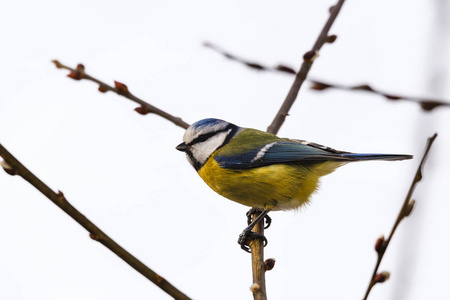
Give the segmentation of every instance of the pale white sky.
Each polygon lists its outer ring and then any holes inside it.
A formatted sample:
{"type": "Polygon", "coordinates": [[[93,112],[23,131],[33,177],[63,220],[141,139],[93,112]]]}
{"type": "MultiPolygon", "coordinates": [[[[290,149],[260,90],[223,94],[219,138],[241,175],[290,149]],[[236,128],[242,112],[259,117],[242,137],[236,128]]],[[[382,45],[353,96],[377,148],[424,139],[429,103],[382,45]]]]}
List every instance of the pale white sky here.
{"type": "MultiPolygon", "coordinates": [[[[121,245],[194,299],[251,299],[251,257],[236,245],[237,236],[245,226],[247,208],[216,195],[202,181],[175,146],[180,143],[184,130],[155,115],[142,116],[133,111],[135,104],[112,93],[100,94],[93,82],[71,80],[49,62],[55,58],[68,65],[85,64],[87,73],[112,84],[114,79],[127,84],[132,93],[190,123],[206,117],[221,118],[249,128],[267,129],[294,79],[288,75],[252,71],[201,46],[204,41],[210,41],[242,57],[269,65],[283,63],[298,68],[304,52],[310,49],[327,18],[329,8],[335,1],[312,1],[154,1],[76,1],[9,1],[0,12],[1,50],[0,142],[51,188],[63,191],[69,201],[121,245]]],[[[391,272],[391,280],[374,288],[371,299],[448,299],[449,239],[449,109],[440,109],[428,114],[408,102],[389,103],[379,96],[341,91],[313,92],[305,85],[278,135],[309,140],[352,152],[411,153],[417,158],[402,162],[371,162],[349,165],[322,179],[322,188],[314,197],[310,206],[298,212],[274,212],[272,226],[267,231],[266,257],[276,257],[276,267],[266,276],[269,299],[362,299],[376,260],[374,244],[379,234],[388,234],[411,182],[428,136],[439,133],[415,196],[418,205],[412,216],[402,223],[380,268],[391,272]]],[[[0,299],[171,299],[104,247],[88,238],[88,233],[21,178],[0,173],[0,299]]],[[[435,1],[368,1],[347,1],[331,32],[339,37],[333,45],[325,45],[310,74],[312,78],[345,84],[369,83],[388,92],[450,99],[448,82],[449,56],[448,30],[436,29],[435,1]],[[443,83],[438,87],[431,85],[436,67],[443,69],[443,83]]],[[[450,14],[448,5],[438,10],[445,16],[450,14]]]]}

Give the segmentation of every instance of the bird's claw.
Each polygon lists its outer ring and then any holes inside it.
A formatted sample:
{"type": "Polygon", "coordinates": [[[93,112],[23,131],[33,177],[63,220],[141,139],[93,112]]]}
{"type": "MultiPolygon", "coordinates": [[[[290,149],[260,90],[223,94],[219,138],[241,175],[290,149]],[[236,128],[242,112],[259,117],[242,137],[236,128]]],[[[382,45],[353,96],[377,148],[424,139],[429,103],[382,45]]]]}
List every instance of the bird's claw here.
{"type": "MultiPolygon", "coordinates": [[[[246,213],[247,219],[247,223],[248,225],[251,224],[252,220],[252,215],[256,213],[261,213],[262,211],[261,209],[257,208],[252,208],[246,213]]],[[[264,218],[265,222],[264,229],[266,229],[270,227],[272,220],[270,216],[266,215],[264,218]]]]}
{"type": "Polygon", "coordinates": [[[268,241],[264,235],[257,233],[254,232],[248,229],[245,229],[239,236],[238,240],[238,244],[240,244],[242,249],[250,254],[251,252],[249,245],[250,241],[256,239],[261,239],[264,247],[268,244],[268,241]]]}

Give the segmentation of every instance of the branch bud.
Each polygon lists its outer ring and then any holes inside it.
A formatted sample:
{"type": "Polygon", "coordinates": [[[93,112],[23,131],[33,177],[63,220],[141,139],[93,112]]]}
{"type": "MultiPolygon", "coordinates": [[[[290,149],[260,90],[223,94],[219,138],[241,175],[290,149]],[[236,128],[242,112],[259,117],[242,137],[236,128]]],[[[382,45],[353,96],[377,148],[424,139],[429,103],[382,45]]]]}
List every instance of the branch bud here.
{"type": "Polygon", "coordinates": [[[108,90],[106,86],[102,84],[100,84],[98,90],[103,93],[107,92],[108,90]]]}
{"type": "Polygon", "coordinates": [[[415,204],[415,200],[410,200],[405,207],[404,211],[403,213],[404,217],[408,217],[410,215],[414,208],[415,204]]]}
{"type": "Polygon", "coordinates": [[[253,283],[250,288],[250,290],[253,294],[259,291],[260,289],[260,288],[259,284],[255,283],[253,283]]]}
{"type": "Polygon", "coordinates": [[[142,115],[145,115],[149,113],[149,111],[147,107],[141,105],[141,106],[134,109],[137,112],[142,115]]]}
{"type": "Polygon", "coordinates": [[[1,160],[0,162],[0,166],[3,168],[6,173],[12,176],[17,175],[18,173],[17,171],[4,160],[1,160]]]}
{"type": "Polygon", "coordinates": [[[385,251],[386,247],[386,241],[384,236],[382,234],[377,240],[375,244],[375,250],[377,253],[381,253],[385,251]]]}
{"type": "Polygon", "coordinates": [[[78,71],[84,72],[85,68],[83,64],[78,64],[76,68],[77,72],[78,71]]]}
{"type": "Polygon", "coordinates": [[[296,72],[294,69],[293,69],[287,66],[283,65],[279,65],[276,67],[276,71],[277,70],[281,72],[289,73],[290,74],[294,74],[295,76],[296,72]]]}
{"type": "Polygon", "coordinates": [[[330,43],[330,44],[335,42],[337,38],[337,36],[335,35],[329,35],[328,37],[327,35],[326,42],[326,43],[330,43]]]}
{"type": "Polygon", "coordinates": [[[57,60],[53,60],[51,61],[55,64],[56,68],[63,68],[63,65],[57,60]]]}
{"type": "Polygon", "coordinates": [[[387,281],[390,277],[390,273],[386,271],[384,271],[382,272],[377,274],[374,279],[374,283],[381,283],[387,281]]]}
{"type": "Polygon", "coordinates": [[[265,271],[269,271],[273,269],[275,265],[276,260],[274,258],[270,258],[266,260],[265,261],[264,263],[265,267],[265,271]]]}
{"type": "Polygon", "coordinates": [[[125,84],[115,81],[114,80],[116,91],[117,89],[118,94],[125,94],[129,92],[128,88],[125,84]]]}
{"type": "Polygon", "coordinates": [[[317,51],[313,50],[306,52],[303,57],[304,61],[308,61],[313,62],[319,55],[319,53],[317,51]]]}
{"type": "Polygon", "coordinates": [[[386,94],[384,95],[387,99],[392,100],[398,100],[402,99],[402,97],[393,95],[386,94]]]}
{"type": "Polygon", "coordinates": [[[80,71],[74,70],[76,71],[72,71],[66,76],[73,79],[75,80],[78,80],[83,79],[83,75],[80,71]]]}
{"type": "Polygon", "coordinates": [[[421,101],[420,104],[421,108],[426,111],[430,111],[437,107],[444,105],[444,103],[443,102],[433,101],[421,101]]]}
{"type": "Polygon", "coordinates": [[[91,233],[89,233],[89,237],[93,240],[98,241],[99,239],[99,237],[91,233]]]}
{"type": "Polygon", "coordinates": [[[373,92],[374,91],[369,85],[365,84],[361,85],[352,87],[353,90],[360,90],[369,91],[373,92]]]}
{"type": "Polygon", "coordinates": [[[264,70],[267,69],[263,66],[259,64],[255,63],[244,62],[246,63],[244,64],[251,68],[258,70],[264,70]]]}
{"type": "Polygon", "coordinates": [[[310,82],[312,83],[310,88],[314,90],[321,91],[331,87],[333,86],[331,85],[320,82],[314,81],[310,82]]]}

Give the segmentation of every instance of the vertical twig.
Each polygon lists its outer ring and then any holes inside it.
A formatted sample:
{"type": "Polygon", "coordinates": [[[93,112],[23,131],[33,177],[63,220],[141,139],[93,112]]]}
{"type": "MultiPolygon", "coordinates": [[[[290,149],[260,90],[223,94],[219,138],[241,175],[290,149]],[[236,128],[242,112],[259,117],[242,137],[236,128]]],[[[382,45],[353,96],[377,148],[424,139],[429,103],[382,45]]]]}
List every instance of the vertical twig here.
{"type": "MultiPolygon", "coordinates": [[[[266,270],[264,262],[264,247],[262,241],[259,239],[253,239],[249,244],[251,251],[252,266],[253,282],[251,289],[253,294],[254,300],[267,300],[265,281],[265,272],[266,270]]],[[[259,234],[264,235],[264,218],[254,227],[253,231],[259,234]]],[[[259,213],[254,213],[252,220],[256,219],[259,215],[259,213]]]]}
{"type": "Polygon", "coordinates": [[[377,250],[377,262],[375,266],[374,270],[363,300],[367,300],[371,290],[377,284],[386,281],[389,277],[389,272],[384,272],[378,273],[378,270],[387,248],[398,226],[402,220],[410,214],[414,206],[415,202],[414,200],[410,200],[417,184],[422,178],[422,169],[428,155],[430,149],[434,141],[438,134],[434,134],[432,137],[428,138],[427,144],[421,161],[419,165],[414,178],[407,195],[404,201],[393,227],[387,240],[384,239],[384,237],[380,237],[377,241],[375,247],[376,252],[377,250]]]}

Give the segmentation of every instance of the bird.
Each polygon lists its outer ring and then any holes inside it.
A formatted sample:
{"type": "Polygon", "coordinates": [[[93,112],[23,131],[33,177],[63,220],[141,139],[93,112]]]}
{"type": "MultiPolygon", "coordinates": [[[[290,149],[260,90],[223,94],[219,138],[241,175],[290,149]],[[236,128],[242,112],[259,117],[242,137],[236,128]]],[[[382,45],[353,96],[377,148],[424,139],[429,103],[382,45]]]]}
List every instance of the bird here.
{"type": "Polygon", "coordinates": [[[413,155],[397,154],[354,153],[336,150],[332,148],[303,140],[281,138],[273,134],[255,129],[241,127],[223,120],[212,118],[207,118],[198,121],[189,126],[184,133],[183,142],[175,148],[180,151],[185,152],[187,159],[207,185],[217,193],[228,199],[252,208],[247,215],[252,214],[257,211],[261,214],[245,228],[238,240],[241,248],[249,252],[248,241],[252,238],[262,238],[267,245],[267,238],[251,231],[255,225],[264,218],[270,225],[270,219],[266,214],[271,211],[288,210],[295,210],[309,203],[312,194],[319,188],[319,178],[331,173],[339,167],[351,162],[375,160],[382,160],[393,161],[411,159],[413,155]]]}

